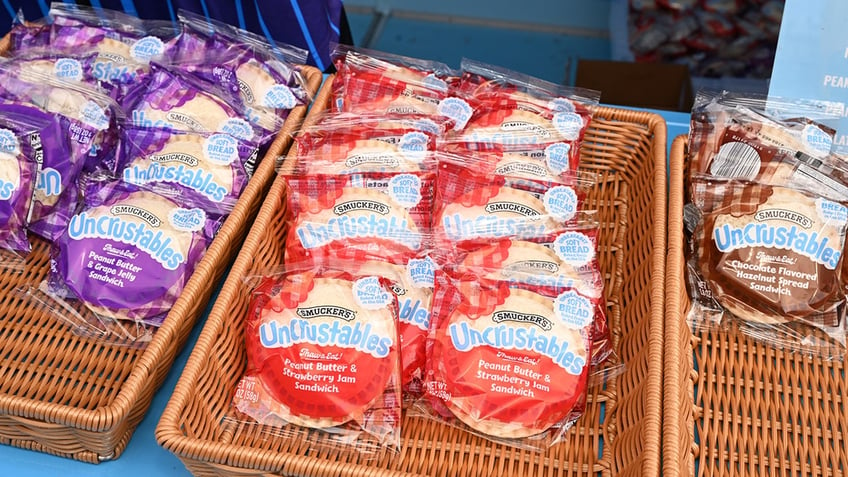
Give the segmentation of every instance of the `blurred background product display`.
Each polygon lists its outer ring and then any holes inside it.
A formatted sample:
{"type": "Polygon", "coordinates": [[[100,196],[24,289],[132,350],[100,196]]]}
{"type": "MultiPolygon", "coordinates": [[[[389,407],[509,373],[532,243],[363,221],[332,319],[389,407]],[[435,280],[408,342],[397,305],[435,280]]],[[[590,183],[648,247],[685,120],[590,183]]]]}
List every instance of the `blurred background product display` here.
{"type": "MultiPolygon", "coordinates": [[[[703,88],[767,92],[785,0],[522,0],[427,0],[239,0],[229,1],[203,0],[78,0],[86,4],[127,11],[148,18],[171,18],[180,7],[310,50],[310,63],[326,71],[330,71],[329,50],[338,42],[409,56],[440,61],[456,68],[464,57],[502,66],[556,83],[584,86],[602,90],[604,103],[670,110],[689,111],[691,92],[703,88]],[[659,85],[664,97],[646,93],[643,85],[659,85]]],[[[8,26],[19,9],[27,20],[41,18],[50,6],[48,1],[4,0],[0,13],[0,25],[8,26]]]]}

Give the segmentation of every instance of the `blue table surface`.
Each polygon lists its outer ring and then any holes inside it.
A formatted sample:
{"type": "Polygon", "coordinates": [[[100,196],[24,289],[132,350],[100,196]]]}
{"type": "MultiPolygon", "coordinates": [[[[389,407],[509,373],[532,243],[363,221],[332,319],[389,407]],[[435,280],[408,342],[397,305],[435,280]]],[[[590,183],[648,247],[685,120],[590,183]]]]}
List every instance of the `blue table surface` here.
{"type": "MultiPolygon", "coordinates": [[[[73,476],[119,476],[123,477],[174,476],[187,476],[191,475],[176,456],[158,445],[154,437],[155,428],[170,397],[205,321],[206,314],[197,323],[185,347],[176,359],[172,368],[163,385],[155,395],[149,410],[145,417],[136,430],[124,453],[118,459],[94,465],[8,446],[0,445],[0,475],[13,475],[17,477],[31,477],[66,475],[73,476]]],[[[652,111],[661,115],[667,122],[669,147],[675,136],[688,133],[689,121],[689,113],[659,111],[652,111]]]]}

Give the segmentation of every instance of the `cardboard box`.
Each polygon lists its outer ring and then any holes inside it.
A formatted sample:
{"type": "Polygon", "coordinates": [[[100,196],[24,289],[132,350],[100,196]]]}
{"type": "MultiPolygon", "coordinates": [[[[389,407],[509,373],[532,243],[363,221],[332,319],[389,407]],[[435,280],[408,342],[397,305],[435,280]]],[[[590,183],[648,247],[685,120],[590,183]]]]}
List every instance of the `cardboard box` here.
{"type": "Polygon", "coordinates": [[[687,112],[691,110],[693,99],[693,91],[688,68],[682,65],[655,63],[638,63],[590,60],[582,60],[578,62],[575,85],[601,91],[601,102],[605,104],[687,112]]]}

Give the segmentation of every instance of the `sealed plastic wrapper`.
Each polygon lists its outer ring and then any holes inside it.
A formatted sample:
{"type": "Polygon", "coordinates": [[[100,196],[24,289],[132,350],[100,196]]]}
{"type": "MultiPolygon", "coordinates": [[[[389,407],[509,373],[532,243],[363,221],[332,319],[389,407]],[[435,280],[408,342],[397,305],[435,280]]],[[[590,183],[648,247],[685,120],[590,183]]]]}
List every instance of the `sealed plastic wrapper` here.
{"type": "Polygon", "coordinates": [[[105,319],[138,321],[157,326],[173,305],[216,232],[220,221],[188,203],[178,203],[153,191],[119,181],[109,182],[93,182],[88,185],[85,207],[71,218],[67,231],[55,242],[55,253],[52,264],[51,291],[56,295],[83,302],[90,311],[105,319]]]}
{"type": "Polygon", "coordinates": [[[579,163],[579,152],[575,153],[572,148],[573,144],[568,141],[525,145],[521,144],[505,144],[476,142],[450,138],[440,142],[439,149],[449,154],[461,156],[472,157],[479,161],[480,165],[493,174],[543,180],[556,181],[562,174],[576,171],[579,163]]]}
{"type": "Polygon", "coordinates": [[[308,51],[282,43],[270,43],[264,38],[252,33],[181,9],[178,15],[184,31],[175,42],[172,64],[193,68],[206,78],[210,76],[227,85],[234,81],[241,99],[251,115],[270,114],[285,118],[290,110],[298,105],[308,104],[311,99],[306,91],[304,79],[300,72],[300,66],[306,63],[308,51]],[[214,66],[213,68],[203,67],[204,64],[214,66]]]}
{"type": "Polygon", "coordinates": [[[96,53],[83,54],[70,52],[62,53],[48,48],[38,49],[33,48],[22,53],[9,60],[9,67],[18,70],[20,78],[26,80],[29,73],[37,72],[36,82],[40,76],[53,76],[57,79],[74,83],[83,82],[93,88],[100,88],[100,81],[95,75],[94,65],[97,57],[96,53]]]}
{"type": "Polygon", "coordinates": [[[468,143],[496,144],[507,146],[538,146],[556,143],[567,144],[570,166],[579,163],[579,149],[600,96],[597,91],[579,88],[569,88],[551,83],[503,68],[463,59],[464,84],[461,89],[466,92],[466,98],[474,113],[457,136],[458,140],[468,143]]]}
{"type": "Polygon", "coordinates": [[[204,134],[157,128],[146,128],[131,127],[125,130],[118,170],[125,182],[141,185],[155,184],[161,194],[164,189],[173,200],[185,200],[200,205],[205,211],[218,215],[229,214],[250,179],[245,165],[254,162],[257,149],[255,145],[241,141],[222,133],[204,134]]]}
{"type": "Polygon", "coordinates": [[[333,84],[334,107],[339,111],[361,113],[387,113],[436,115],[440,114],[439,107],[449,94],[449,87],[443,78],[451,74],[450,68],[441,63],[426,61],[359,48],[353,48],[340,45],[335,48],[333,53],[334,63],[338,71],[333,84]]]}
{"type": "Polygon", "coordinates": [[[436,206],[433,212],[433,229],[437,239],[448,243],[472,239],[513,237],[518,238],[530,238],[548,235],[576,218],[588,191],[594,183],[594,177],[565,172],[558,181],[535,180],[521,177],[499,175],[475,169],[470,163],[463,163],[464,158],[442,155],[440,159],[436,206]]]}
{"type": "MultiPolygon", "coordinates": [[[[244,325],[248,367],[236,390],[232,405],[248,419],[266,425],[262,428],[283,435],[299,435],[297,426],[324,430],[322,444],[374,453],[380,449],[399,450],[401,414],[400,351],[397,323],[397,302],[388,282],[380,277],[361,272],[353,265],[299,269],[290,263],[284,275],[264,278],[253,292],[250,317],[244,325]]],[[[311,434],[305,438],[305,445],[319,444],[309,441],[317,437],[311,434]]]]}
{"type": "Polygon", "coordinates": [[[18,77],[17,73],[6,65],[0,65],[0,96],[10,100],[30,103],[47,112],[57,114],[68,120],[62,124],[67,128],[71,143],[71,154],[75,155],[75,160],[84,160],[86,171],[98,171],[114,173],[116,147],[119,135],[118,124],[124,121],[124,111],[111,97],[82,83],[71,83],[33,71],[22,77],[18,77]]]}
{"type": "Polygon", "coordinates": [[[122,103],[133,125],[143,127],[157,127],[205,133],[221,132],[240,139],[260,144],[271,138],[278,130],[282,123],[280,118],[265,118],[266,122],[259,124],[250,123],[242,104],[234,104],[225,100],[229,95],[225,92],[218,92],[212,85],[206,84],[195,78],[152,64],[150,81],[135,86],[128,91],[122,103]]]}
{"type": "Polygon", "coordinates": [[[836,202],[815,194],[791,188],[730,179],[718,179],[696,174],[692,179],[692,187],[697,190],[697,224],[692,235],[689,268],[689,281],[692,304],[690,319],[694,326],[710,326],[732,319],[741,321],[741,330],[778,347],[831,356],[842,356],[845,346],[845,300],[841,276],[848,212],[844,202],[836,202]]]}
{"type": "Polygon", "coordinates": [[[720,178],[736,178],[812,191],[837,200],[848,198],[848,171],[842,159],[831,154],[835,131],[822,123],[834,119],[823,103],[773,98],[769,99],[724,93],[719,95],[702,93],[697,96],[692,118],[690,141],[692,172],[720,178]]]}
{"type": "Polygon", "coordinates": [[[358,116],[347,112],[325,117],[315,125],[300,131],[295,139],[298,157],[315,156],[321,164],[298,159],[298,165],[304,165],[307,171],[329,173],[343,173],[373,171],[420,171],[428,153],[436,150],[439,133],[444,131],[443,125],[426,117],[373,115],[369,116],[358,116]]]}
{"type": "Polygon", "coordinates": [[[29,253],[31,246],[27,235],[28,217],[32,203],[32,199],[37,171],[37,164],[32,158],[24,155],[17,135],[10,130],[0,127],[0,256],[3,264],[0,268],[5,269],[19,265],[19,259],[29,253]]]}
{"type": "Polygon", "coordinates": [[[286,261],[320,260],[332,256],[334,248],[340,244],[377,255],[402,254],[415,254],[425,249],[425,236],[429,231],[435,175],[432,171],[412,173],[361,173],[341,176],[327,175],[287,175],[289,209],[291,214],[289,231],[286,243],[286,261]]]}
{"type": "Polygon", "coordinates": [[[62,129],[62,122],[59,118],[32,105],[7,102],[0,102],[0,127],[9,133],[6,138],[10,141],[13,136],[18,140],[15,149],[35,163],[38,172],[33,181],[32,206],[28,213],[28,230],[49,239],[55,237],[67,223],[68,219],[77,205],[77,194],[76,179],[84,163],[67,153],[69,145],[67,133],[62,129]]]}
{"type": "MultiPolygon", "coordinates": [[[[397,296],[399,313],[398,320],[401,348],[403,401],[405,407],[421,396],[426,360],[426,342],[430,321],[434,288],[434,274],[437,266],[429,246],[416,253],[404,251],[391,251],[384,248],[368,248],[349,246],[342,240],[331,245],[331,252],[327,254],[326,261],[331,264],[341,262],[352,263],[361,274],[374,275],[387,279],[392,290],[397,296]]],[[[425,237],[425,243],[431,243],[430,239],[425,237]]],[[[297,262],[305,265],[311,262],[297,262]]]]}
{"type": "Polygon", "coordinates": [[[431,343],[425,386],[431,416],[501,443],[534,450],[544,449],[560,441],[583,410],[588,382],[592,344],[591,335],[595,302],[572,289],[558,287],[524,286],[447,271],[437,271],[431,343]]]}
{"type": "Polygon", "coordinates": [[[527,285],[565,287],[574,289],[582,295],[596,300],[592,337],[593,345],[591,364],[596,367],[609,358],[613,352],[611,338],[606,316],[603,279],[597,259],[597,247],[599,224],[586,216],[577,223],[568,226],[548,235],[525,240],[512,238],[472,240],[456,244],[452,251],[438,250],[434,252],[442,263],[450,263],[454,269],[468,276],[475,275],[485,279],[527,285]]]}
{"type": "Polygon", "coordinates": [[[393,136],[397,131],[408,132],[420,132],[438,137],[445,134],[448,124],[447,119],[423,115],[380,113],[376,114],[358,113],[343,113],[328,111],[319,115],[316,123],[305,127],[299,131],[297,139],[302,135],[310,134],[312,138],[308,143],[319,140],[325,136],[342,133],[348,133],[356,135],[366,134],[368,130],[380,137],[389,137],[394,139],[388,142],[398,143],[401,136],[393,136]]]}
{"type": "Polygon", "coordinates": [[[50,15],[53,21],[52,26],[50,47],[60,52],[80,52],[83,48],[95,51],[98,55],[94,65],[94,76],[101,81],[123,84],[132,83],[139,80],[147,71],[147,65],[150,61],[161,58],[164,53],[165,45],[157,36],[147,35],[144,22],[136,17],[117,11],[54,2],[51,6],[50,15]]]}
{"type": "Polygon", "coordinates": [[[348,174],[374,172],[416,172],[435,171],[437,158],[435,154],[436,140],[434,136],[416,131],[406,132],[402,130],[387,131],[383,130],[370,134],[364,131],[348,133],[334,133],[317,137],[309,133],[299,135],[300,141],[297,145],[296,172],[303,174],[348,174]]]}

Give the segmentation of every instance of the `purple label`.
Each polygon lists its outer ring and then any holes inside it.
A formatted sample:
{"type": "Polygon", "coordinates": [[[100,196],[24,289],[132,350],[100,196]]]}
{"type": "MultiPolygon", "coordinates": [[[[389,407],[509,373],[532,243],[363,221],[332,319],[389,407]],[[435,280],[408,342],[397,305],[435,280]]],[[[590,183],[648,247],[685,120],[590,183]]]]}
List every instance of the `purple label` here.
{"type": "MultiPolygon", "coordinates": [[[[88,193],[93,204],[71,218],[67,231],[57,242],[59,250],[56,266],[57,272],[68,288],[79,298],[90,304],[129,313],[135,319],[156,316],[169,310],[188,278],[211,237],[209,222],[202,217],[201,231],[191,233],[173,226],[170,216],[175,211],[183,210],[166,198],[119,183],[102,185],[94,184],[88,193]]],[[[196,214],[180,217],[193,222],[196,214]]]]}

